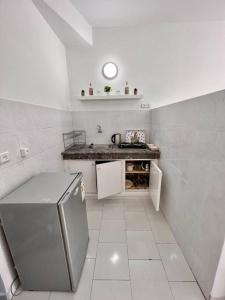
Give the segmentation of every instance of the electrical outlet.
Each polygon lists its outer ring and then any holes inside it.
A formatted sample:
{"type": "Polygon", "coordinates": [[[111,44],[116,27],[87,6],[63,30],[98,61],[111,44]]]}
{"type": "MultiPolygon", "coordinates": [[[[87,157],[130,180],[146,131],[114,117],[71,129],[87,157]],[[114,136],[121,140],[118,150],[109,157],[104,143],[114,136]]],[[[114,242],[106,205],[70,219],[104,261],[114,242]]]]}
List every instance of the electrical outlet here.
{"type": "Polygon", "coordinates": [[[142,109],[150,109],[150,104],[146,103],[142,103],[141,106],[142,109]]]}
{"type": "Polygon", "coordinates": [[[8,151],[6,152],[0,153],[0,164],[2,164],[6,163],[10,160],[9,157],[9,152],[8,151]]]}
{"type": "Polygon", "coordinates": [[[21,148],[20,149],[21,157],[24,158],[28,156],[29,154],[29,148],[23,147],[21,148]]]}

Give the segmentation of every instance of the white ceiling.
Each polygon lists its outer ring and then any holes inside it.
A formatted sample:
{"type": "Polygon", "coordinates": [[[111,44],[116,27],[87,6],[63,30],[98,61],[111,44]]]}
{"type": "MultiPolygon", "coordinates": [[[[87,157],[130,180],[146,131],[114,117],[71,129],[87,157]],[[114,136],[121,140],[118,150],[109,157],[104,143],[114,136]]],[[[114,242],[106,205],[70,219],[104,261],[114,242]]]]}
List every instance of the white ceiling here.
{"type": "Polygon", "coordinates": [[[154,22],[182,22],[195,21],[199,22],[204,21],[208,21],[225,20],[225,0],[71,0],[71,1],[93,27],[110,27],[131,26],[154,22]]]}

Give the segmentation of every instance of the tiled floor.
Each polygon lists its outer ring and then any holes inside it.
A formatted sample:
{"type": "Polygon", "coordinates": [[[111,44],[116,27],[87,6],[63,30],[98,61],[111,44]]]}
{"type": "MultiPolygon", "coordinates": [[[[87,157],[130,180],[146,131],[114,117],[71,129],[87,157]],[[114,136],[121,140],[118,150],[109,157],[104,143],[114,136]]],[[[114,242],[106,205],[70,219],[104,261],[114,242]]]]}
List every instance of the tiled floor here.
{"type": "Polygon", "coordinates": [[[21,300],[116,300],[205,300],[184,257],[174,238],[172,233],[162,213],[155,212],[149,199],[140,198],[124,198],[111,199],[106,199],[103,201],[91,200],[87,200],[87,210],[89,226],[89,233],[90,239],[87,257],[78,289],[76,293],[46,293],[24,292],[14,299],[21,300]]]}

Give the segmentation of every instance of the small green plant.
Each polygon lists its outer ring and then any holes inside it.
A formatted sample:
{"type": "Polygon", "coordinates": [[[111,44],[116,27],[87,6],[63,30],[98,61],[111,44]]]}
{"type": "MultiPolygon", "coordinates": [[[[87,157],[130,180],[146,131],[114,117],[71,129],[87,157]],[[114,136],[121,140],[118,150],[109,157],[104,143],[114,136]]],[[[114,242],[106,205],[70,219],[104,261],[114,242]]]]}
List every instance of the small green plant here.
{"type": "Polygon", "coordinates": [[[105,86],[104,88],[104,92],[108,93],[112,90],[111,86],[105,86]]]}

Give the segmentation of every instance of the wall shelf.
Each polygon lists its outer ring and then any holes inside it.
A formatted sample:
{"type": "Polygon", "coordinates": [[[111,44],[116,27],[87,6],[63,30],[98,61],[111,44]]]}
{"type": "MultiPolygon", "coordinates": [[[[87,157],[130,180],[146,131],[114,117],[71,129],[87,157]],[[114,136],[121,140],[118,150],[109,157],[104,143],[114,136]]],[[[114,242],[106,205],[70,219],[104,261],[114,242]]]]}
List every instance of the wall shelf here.
{"type": "Polygon", "coordinates": [[[144,96],[142,95],[105,95],[107,96],[101,95],[95,95],[93,96],[79,96],[79,98],[78,99],[82,101],[90,101],[97,100],[95,101],[101,100],[105,101],[110,100],[139,100],[144,96]]]}

